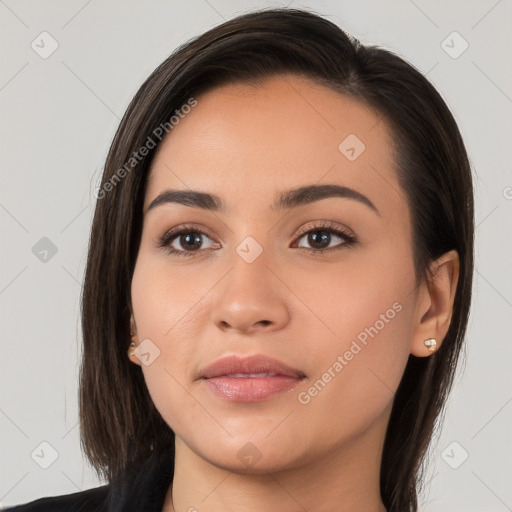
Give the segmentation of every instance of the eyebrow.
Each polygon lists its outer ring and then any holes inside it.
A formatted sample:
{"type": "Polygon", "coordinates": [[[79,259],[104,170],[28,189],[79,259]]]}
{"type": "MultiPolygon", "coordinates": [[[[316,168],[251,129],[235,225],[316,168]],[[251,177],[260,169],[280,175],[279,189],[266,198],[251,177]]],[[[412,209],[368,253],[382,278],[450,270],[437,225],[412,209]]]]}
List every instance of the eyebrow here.
{"type": "MultiPolygon", "coordinates": [[[[321,185],[313,185],[305,186],[285,191],[280,193],[277,200],[271,205],[271,209],[275,211],[295,208],[328,198],[337,197],[355,200],[362,204],[366,205],[378,215],[381,215],[374,204],[363,194],[353,189],[343,186],[332,184],[325,184],[321,185]]],[[[166,189],[159,194],[149,205],[145,213],[159,206],[170,203],[175,203],[187,206],[213,211],[225,211],[225,206],[221,198],[214,194],[193,190],[166,189]]]]}

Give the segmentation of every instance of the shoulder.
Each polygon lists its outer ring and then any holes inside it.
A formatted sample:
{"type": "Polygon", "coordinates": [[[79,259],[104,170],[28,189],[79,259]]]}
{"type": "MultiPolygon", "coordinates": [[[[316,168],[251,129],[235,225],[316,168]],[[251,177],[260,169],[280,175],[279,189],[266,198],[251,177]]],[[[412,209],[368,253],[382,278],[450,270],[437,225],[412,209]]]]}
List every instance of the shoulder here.
{"type": "Polygon", "coordinates": [[[100,512],[106,509],[106,505],[109,488],[109,484],[98,487],[70,494],[40,498],[24,504],[9,507],[0,509],[3,512],[79,512],[100,512]]]}
{"type": "Polygon", "coordinates": [[[174,470],[174,450],[173,446],[153,452],[145,459],[132,463],[119,475],[113,479],[106,485],[71,494],[45,497],[23,504],[0,509],[0,512],[124,512],[161,512],[169,486],[172,482],[174,470]]]}

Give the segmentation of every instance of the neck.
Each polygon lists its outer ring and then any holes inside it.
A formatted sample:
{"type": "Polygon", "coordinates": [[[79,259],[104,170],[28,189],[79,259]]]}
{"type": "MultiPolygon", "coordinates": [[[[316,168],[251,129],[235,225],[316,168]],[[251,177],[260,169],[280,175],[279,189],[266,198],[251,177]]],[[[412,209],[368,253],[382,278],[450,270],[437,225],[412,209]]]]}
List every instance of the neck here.
{"type": "Polygon", "coordinates": [[[380,466],[385,432],[389,417],[389,411],[356,438],[344,443],[325,454],[316,454],[304,463],[276,471],[272,470],[257,474],[242,474],[220,468],[199,456],[186,445],[181,438],[176,437],[176,453],[174,480],[167,494],[163,512],[207,511],[212,512],[252,512],[278,509],[282,512],[333,512],[387,512],[380,497],[380,466]]]}

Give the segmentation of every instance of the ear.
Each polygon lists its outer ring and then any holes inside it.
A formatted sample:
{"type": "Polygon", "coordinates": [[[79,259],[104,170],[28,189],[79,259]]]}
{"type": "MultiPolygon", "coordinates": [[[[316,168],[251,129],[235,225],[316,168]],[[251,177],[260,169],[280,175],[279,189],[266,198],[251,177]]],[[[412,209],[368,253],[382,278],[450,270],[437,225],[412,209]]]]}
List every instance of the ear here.
{"type": "MultiPolygon", "coordinates": [[[[130,324],[131,342],[135,343],[136,347],[139,343],[138,336],[137,331],[134,319],[132,314],[130,320],[130,324]]],[[[134,354],[128,356],[131,362],[140,366],[142,364],[141,363],[138,357],[134,354]]],[[[131,345],[130,344],[129,350],[136,348],[131,345]]]]}
{"type": "Polygon", "coordinates": [[[425,340],[432,338],[436,339],[436,351],[440,347],[448,331],[452,316],[453,306],[459,275],[459,257],[457,251],[453,250],[446,253],[431,263],[432,278],[421,284],[417,302],[415,326],[411,344],[411,354],[421,358],[432,354],[424,343],[425,340]]]}

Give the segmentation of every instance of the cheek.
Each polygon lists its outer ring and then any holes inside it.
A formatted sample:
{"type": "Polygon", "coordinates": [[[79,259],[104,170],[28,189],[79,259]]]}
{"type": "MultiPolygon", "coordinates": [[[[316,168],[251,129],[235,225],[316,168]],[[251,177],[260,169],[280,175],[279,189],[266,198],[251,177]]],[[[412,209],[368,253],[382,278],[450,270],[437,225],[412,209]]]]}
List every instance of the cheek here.
{"type": "Polygon", "coordinates": [[[406,243],[401,246],[388,244],[377,251],[360,252],[347,267],[351,271],[317,272],[314,280],[303,286],[298,293],[301,297],[311,297],[310,307],[323,322],[317,322],[317,343],[308,345],[310,356],[315,359],[314,374],[299,400],[309,411],[309,417],[324,415],[327,410],[331,419],[329,423],[338,432],[356,432],[375,419],[390,403],[402,377],[410,352],[409,346],[413,328],[414,270],[406,243]]]}
{"type": "Polygon", "coordinates": [[[197,333],[197,324],[198,312],[204,310],[204,306],[201,300],[207,292],[210,285],[204,280],[199,281],[194,279],[190,271],[181,271],[171,266],[164,255],[152,255],[141,249],[134,272],[131,289],[132,300],[139,337],[149,338],[163,344],[164,339],[168,343],[175,340],[181,344],[176,349],[185,349],[191,345],[187,340],[193,340],[197,333]]]}
{"type": "Polygon", "coordinates": [[[131,288],[132,302],[138,332],[139,342],[149,339],[159,354],[149,365],[142,364],[141,368],[150,395],[157,409],[172,429],[179,433],[179,415],[176,411],[188,411],[192,413],[197,404],[184,389],[192,378],[192,373],[196,363],[197,355],[196,341],[202,339],[200,326],[204,324],[206,312],[205,296],[214,283],[204,279],[191,279],[191,272],[179,272],[169,264],[165,257],[150,255],[143,248],[139,254],[133,276],[131,288]]]}
{"type": "Polygon", "coordinates": [[[318,265],[314,272],[314,279],[306,278],[300,270],[294,270],[287,278],[293,284],[297,295],[301,297],[312,314],[305,312],[305,316],[309,316],[309,328],[315,326],[324,342],[322,346],[329,347],[329,353],[348,350],[353,340],[357,340],[362,347],[369,347],[371,341],[388,340],[385,347],[392,351],[407,346],[411,311],[406,307],[414,298],[415,282],[412,258],[406,239],[398,243],[383,239],[379,242],[348,254],[339,265],[318,265]]]}
{"type": "Polygon", "coordinates": [[[340,335],[335,339],[331,336],[324,338],[325,344],[311,354],[316,360],[315,369],[307,383],[296,395],[298,413],[295,419],[301,419],[301,427],[311,434],[310,443],[322,450],[328,450],[329,445],[346,442],[355,439],[379,418],[390,408],[407,363],[409,355],[408,342],[410,334],[410,316],[412,309],[401,303],[380,299],[366,303],[364,310],[348,316],[346,321],[335,324],[340,335]]]}

